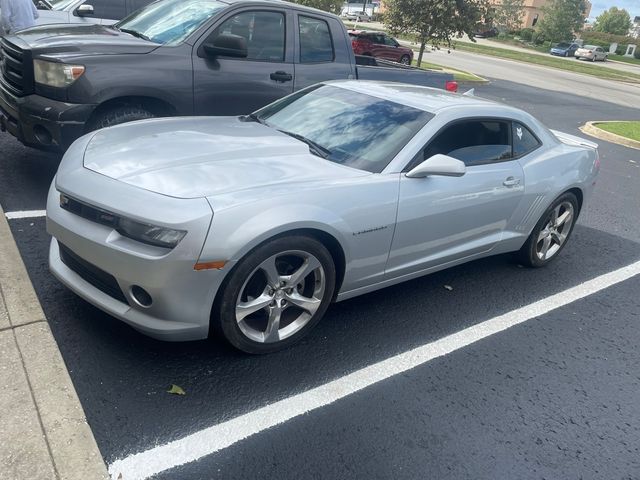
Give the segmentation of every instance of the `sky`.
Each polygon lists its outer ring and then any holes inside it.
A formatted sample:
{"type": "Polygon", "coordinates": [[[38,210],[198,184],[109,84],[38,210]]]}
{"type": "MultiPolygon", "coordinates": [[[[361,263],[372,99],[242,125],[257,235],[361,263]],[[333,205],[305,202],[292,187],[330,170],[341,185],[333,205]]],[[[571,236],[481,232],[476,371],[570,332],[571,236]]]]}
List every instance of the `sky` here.
{"type": "Polygon", "coordinates": [[[590,17],[594,19],[604,11],[609,9],[611,7],[615,6],[621,9],[626,9],[629,13],[633,21],[633,16],[640,16],[640,0],[591,0],[592,6],[590,17]]]}

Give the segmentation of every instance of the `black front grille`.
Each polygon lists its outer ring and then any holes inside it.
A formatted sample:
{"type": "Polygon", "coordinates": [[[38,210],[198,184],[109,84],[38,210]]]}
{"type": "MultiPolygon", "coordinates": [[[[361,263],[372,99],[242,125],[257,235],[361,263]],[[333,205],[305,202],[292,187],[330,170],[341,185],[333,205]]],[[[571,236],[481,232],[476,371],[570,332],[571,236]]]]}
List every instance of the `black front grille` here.
{"type": "Polygon", "coordinates": [[[108,226],[113,228],[117,228],[119,223],[120,217],[110,212],[92,206],[74,199],[64,194],[60,194],[60,204],[61,208],[81,217],[93,222],[108,226]]]}
{"type": "Polygon", "coordinates": [[[22,96],[31,93],[32,75],[31,52],[22,50],[21,48],[9,42],[4,38],[0,40],[0,79],[3,86],[11,93],[17,96],[22,96]]]}
{"type": "Polygon", "coordinates": [[[115,277],[93,265],[80,257],[63,244],[59,243],[60,255],[62,262],[86,281],[106,294],[123,303],[128,304],[126,299],[115,278],[115,277]]]}

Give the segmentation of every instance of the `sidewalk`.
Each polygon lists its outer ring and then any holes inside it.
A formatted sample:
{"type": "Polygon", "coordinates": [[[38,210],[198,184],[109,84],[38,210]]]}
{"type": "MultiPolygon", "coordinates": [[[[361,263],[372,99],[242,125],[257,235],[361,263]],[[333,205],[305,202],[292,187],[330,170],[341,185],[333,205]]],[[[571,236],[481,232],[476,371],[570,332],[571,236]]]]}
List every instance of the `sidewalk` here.
{"type": "Polygon", "coordinates": [[[3,211],[0,206],[0,475],[3,480],[103,480],[108,478],[105,466],[64,363],[32,286],[12,236],[3,211]]]}

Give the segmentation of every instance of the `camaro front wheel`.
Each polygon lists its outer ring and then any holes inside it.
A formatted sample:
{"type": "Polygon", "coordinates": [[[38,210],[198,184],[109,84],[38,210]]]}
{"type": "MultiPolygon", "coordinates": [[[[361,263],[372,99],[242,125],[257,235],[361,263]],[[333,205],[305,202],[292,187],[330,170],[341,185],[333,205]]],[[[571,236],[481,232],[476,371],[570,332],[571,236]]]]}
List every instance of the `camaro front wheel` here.
{"type": "Polygon", "coordinates": [[[573,230],[578,213],[578,203],[575,195],[568,192],[559,197],[545,212],[533,230],[527,241],[519,252],[520,260],[527,265],[533,267],[541,267],[555,259],[566,244],[573,230]]]}
{"type": "Polygon", "coordinates": [[[333,296],[335,285],[335,267],[331,255],[324,245],[313,238],[302,236],[293,236],[274,239],[256,249],[239,262],[224,288],[215,320],[218,328],[232,345],[243,351],[254,354],[269,353],[285,348],[301,339],[323,316],[333,296]]]}

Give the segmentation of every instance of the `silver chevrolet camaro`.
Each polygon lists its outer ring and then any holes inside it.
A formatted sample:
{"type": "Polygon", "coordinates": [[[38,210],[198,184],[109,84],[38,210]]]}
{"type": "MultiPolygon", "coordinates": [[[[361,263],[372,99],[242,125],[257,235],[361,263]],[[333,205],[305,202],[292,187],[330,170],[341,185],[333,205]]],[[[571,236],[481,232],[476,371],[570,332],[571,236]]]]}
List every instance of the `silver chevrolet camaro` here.
{"type": "Polygon", "coordinates": [[[250,115],[239,117],[152,119],[91,132],[74,143],[63,158],[47,199],[47,230],[51,234],[50,267],[54,275],[81,297],[144,333],[165,340],[200,339],[215,331],[236,347],[250,353],[268,353],[295,343],[321,319],[331,301],[340,301],[474,259],[507,252],[518,252],[521,262],[538,268],[555,259],[567,242],[577,218],[593,188],[599,168],[598,145],[574,136],[549,130],[526,112],[486,100],[411,85],[339,80],[317,85],[290,95],[250,115]]]}

